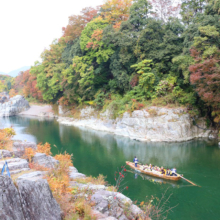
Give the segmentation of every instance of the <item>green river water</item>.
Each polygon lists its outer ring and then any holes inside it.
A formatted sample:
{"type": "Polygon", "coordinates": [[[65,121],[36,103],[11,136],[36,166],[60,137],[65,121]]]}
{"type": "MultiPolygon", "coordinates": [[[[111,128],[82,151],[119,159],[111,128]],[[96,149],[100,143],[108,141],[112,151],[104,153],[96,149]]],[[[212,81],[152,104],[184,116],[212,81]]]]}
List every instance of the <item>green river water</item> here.
{"type": "Polygon", "coordinates": [[[114,177],[114,172],[123,165],[127,160],[131,161],[135,155],[138,157],[139,161],[172,168],[177,167],[177,172],[182,174],[190,180],[202,187],[191,186],[188,182],[181,180],[177,182],[169,182],[151,178],[147,176],[141,176],[133,173],[127,172],[126,183],[129,189],[123,192],[127,196],[134,200],[142,201],[151,198],[151,194],[155,197],[161,198],[162,194],[167,190],[167,197],[172,194],[169,200],[169,207],[177,206],[168,214],[168,219],[176,220],[215,220],[220,219],[220,151],[217,142],[206,140],[196,140],[180,143],[147,143],[135,141],[127,138],[98,131],[91,130],[62,125],[53,120],[41,120],[36,118],[18,117],[2,118],[0,122],[0,127],[14,126],[17,134],[15,138],[29,141],[40,142],[47,142],[51,143],[53,154],[64,151],[73,154],[73,163],[79,171],[87,175],[98,176],[100,173],[107,177],[107,181],[111,184],[115,184],[114,177]]]}

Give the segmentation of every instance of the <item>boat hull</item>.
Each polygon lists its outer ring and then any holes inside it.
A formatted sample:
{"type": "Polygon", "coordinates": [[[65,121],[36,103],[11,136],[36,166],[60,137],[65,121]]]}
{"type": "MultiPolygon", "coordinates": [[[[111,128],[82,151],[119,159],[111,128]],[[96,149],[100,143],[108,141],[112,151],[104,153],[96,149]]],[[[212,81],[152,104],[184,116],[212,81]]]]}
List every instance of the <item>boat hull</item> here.
{"type": "Polygon", "coordinates": [[[140,169],[140,165],[137,165],[137,167],[135,167],[135,164],[131,162],[127,161],[126,160],[126,164],[132,168],[133,169],[144,174],[160,178],[169,180],[176,181],[180,180],[182,178],[179,176],[168,176],[164,174],[159,174],[155,172],[151,171],[147,171],[142,169],[140,169]]]}

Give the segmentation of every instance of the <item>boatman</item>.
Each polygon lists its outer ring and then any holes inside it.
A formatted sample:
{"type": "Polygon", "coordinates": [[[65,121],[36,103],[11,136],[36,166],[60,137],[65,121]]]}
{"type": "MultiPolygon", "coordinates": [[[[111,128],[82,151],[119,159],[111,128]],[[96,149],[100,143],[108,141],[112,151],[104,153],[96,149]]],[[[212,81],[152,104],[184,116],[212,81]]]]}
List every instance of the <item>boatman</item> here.
{"type": "Polygon", "coordinates": [[[135,167],[137,167],[138,159],[137,160],[136,155],[133,160],[134,164],[135,162],[135,167]]]}
{"type": "Polygon", "coordinates": [[[172,173],[171,175],[173,176],[177,176],[176,172],[176,168],[172,168],[174,169],[171,169],[172,173]]]}

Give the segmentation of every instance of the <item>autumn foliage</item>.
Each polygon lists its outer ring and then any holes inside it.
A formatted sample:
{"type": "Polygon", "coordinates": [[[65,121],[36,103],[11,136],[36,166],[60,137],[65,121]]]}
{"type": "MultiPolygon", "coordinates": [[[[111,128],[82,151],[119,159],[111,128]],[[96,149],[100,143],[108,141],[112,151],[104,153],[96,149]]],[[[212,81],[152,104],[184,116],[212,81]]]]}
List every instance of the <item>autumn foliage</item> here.
{"type": "Polygon", "coordinates": [[[67,26],[62,28],[63,33],[63,37],[64,37],[66,42],[70,42],[79,37],[82,31],[88,22],[89,22],[97,15],[98,9],[100,7],[95,8],[89,7],[87,7],[83,9],[82,8],[81,15],[73,15],[69,17],[69,22],[67,26]]]}
{"type": "Polygon", "coordinates": [[[45,144],[39,143],[37,146],[37,152],[41,153],[45,153],[47,155],[51,155],[52,153],[51,152],[51,148],[50,144],[46,142],[45,144]]]}
{"type": "Polygon", "coordinates": [[[207,105],[212,107],[213,109],[213,113],[215,118],[215,122],[219,122],[220,120],[220,66],[219,68],[220,61],[219,56],[215,55],[207,58],[204,61],[201,53],[194,49],[192,49],[191,52],[191,57],[192,55],[195,61],[195,64],[190,66],[189,69],[191,73],[190,80],[192,84],[196,86],[196,92],[197,90],[199,96],[205,101],[207,105]]]}
{"type": "Polygon", "coordinates": [[[41,101],[43,100],[42,97],[41,91],[37,88],[37,77],[33,75],[31,75],[29,70],[22,72],[15,78],[15,83],[13,88],[10,92],[10,96],[14,96],[15,94],[19,92],[25,96],[26,98],[31,96],[41,101]]]}
{"type": "Polygon", "coordinates": [[[115,29],[119,29],[122,22],[128,20],[129,16],[129,11],[132,4],[132,0],[109,0],[103,5],[102,6],[102,11],[101,15],[104,19],[109,21],[110,24],[113,24],[115,29]]]}
{"type": "Polygon", "coordinates": [[[0,149],[9,150],[10,150],[13,144],[13,141],[11,139],[15,134],[15,132],[13,128],[6,128],[4,129],[0,129],[0,149]]]}

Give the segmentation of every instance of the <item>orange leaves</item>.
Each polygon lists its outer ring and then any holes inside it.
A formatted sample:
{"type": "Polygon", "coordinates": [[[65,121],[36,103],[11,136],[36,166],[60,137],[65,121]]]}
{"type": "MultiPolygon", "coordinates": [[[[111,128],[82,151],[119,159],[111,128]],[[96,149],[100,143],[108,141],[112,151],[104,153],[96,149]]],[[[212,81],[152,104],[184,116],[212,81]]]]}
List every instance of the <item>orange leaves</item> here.
{"type": "Polygon", "coordinates": [[[36,152],[31,148],[25,148],[25,152],[23,156],[26,160],[27,158],[29,162],[31,162],[33,157],[34,157],[34,156],[36,152]]]}
{"type": "Polygon", "coordinates": [[[64,106],[68,106],[69,104],[69,102],[67,98],[63,97],[61,97],[58,101],[59,105],[64,106]]]}
{"type": "Polygon", "coordinates": [[[111,23],[114,24],[114,28],[119,29],[120,27],[121,22],[124,21],[128,20],[129,16],[129,11],[132,4],[132,0],[108,0],[102,7],[103,11],[101,14],[104,19],[108,20],[110,24],[111,23]]]}
{"type": "Polygon", "coordinates": [[[103,34],[103,30],[102,29],[98,29],[94,31],[91,37],[91,38],[96,40],[99,41],[102,39],[103,34]]]}
{"type": "Polygon", "coordinates": [[[103,30],[101,29],[96,29],[98,30],[94,30],[93,35],[92,33],[91,38],[92,42],[88,42],[86,46],[86,48],[90,48],[95,49],[99,47],[99,46],[98,42],[102,40],[103,34],[103,30]]]}
{"type": "Polygon", "coordinates": [[[78,37],[79,37],[82,31],[88,22],[89,22],[97,15],[98,9],[99,8],[86,7],[81,11],[81,15],[73,15],[69,17],[69,22],[67,26],[62,28],[63,33],[63,37],[64,37],[66,42],[71,41],[72,41],[78,37]]]}
{"type": "Polygon", "coordinates": [[[10,96],[14,96],[18,92],[25,96],[26,97],[30,97],[30,96],[39,100],[40,101],[42,101],[42,96],[41,92],[37,87],[37,77],[33,75],[31,75],[29,70],[22,72],[15,78],[15,83],[13,89],[10,90],[10,96]]]}
{"type": "Polygon", "coordinates": [[[15,132],[13,128],[7,128],[3,129],[0,129],[0,149],[9,150],[11,149],[13,143],[11,139],[15,134],[15,132]]]}
{"type": "Polygon", "coordinates": [[[51,148],[50,144],[46,142],[44,145],[41,143],[40,142],[37,146],[37,152],[44,153],[47,155],[51,155],[52,153],[51,152],[51,148]]]}
{"type": "Polygon", "coordinates": [[[62,166],[67,166],[65,167],[73,166],[72,159],[72,155],[69,154],[65,152],[64,154],[59,154],[55,156],[55,159],[59,161],[62,166]]]}
{"type": "Polygon", "coordinates": [[[14,97],[16,94],[15,89],[11,89],[9,93],[10,98],[11,97],[14,97]]]}

